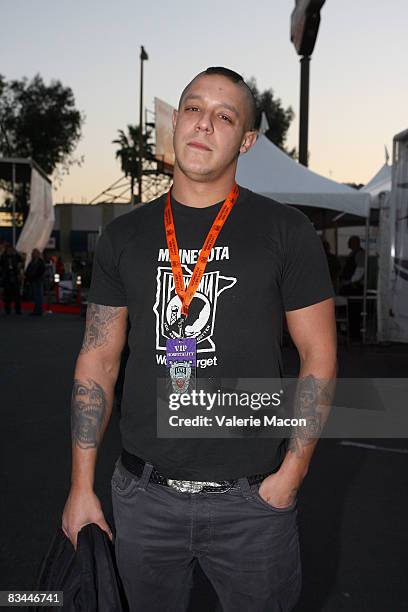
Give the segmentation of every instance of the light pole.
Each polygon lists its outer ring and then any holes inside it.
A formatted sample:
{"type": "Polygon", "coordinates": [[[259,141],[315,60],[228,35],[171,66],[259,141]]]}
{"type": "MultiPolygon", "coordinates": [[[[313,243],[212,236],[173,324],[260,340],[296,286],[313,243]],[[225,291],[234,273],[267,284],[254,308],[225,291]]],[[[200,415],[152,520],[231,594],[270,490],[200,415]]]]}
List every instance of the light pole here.
{"type": "Polygon", "coordinates": [[[300,89],[300,99],[299,122],[299,162],[305,166],[308,166],[308,142],[309,120],[309,94],[310,72],[310,56],[302,56],[300,62],[301,66],[300,89]]]}
{"type": "Polygon", "coordinates": [[[308,167],[308,128],[309,106],[309,75],[310,61],[317,37],[320,21],[320,10],[326,0],[296,0],[296,5],[291,16],[291,39],[297,52],[301,57],[300,107],[299,120],[299,162],[308,167]]]}
{"type": "Polygon", "coordinates": [[[12,163],[12,243],[14,248],[16,245],[16,170],[15,163],[12,163]]]}
{"type": "MultiPolygon", "coordinates": [[[[139,135],[139,143],[138,178],[138,200],[140,204],[142,201],[142,185],[143,163],[143,61],[148,60],[148,56],[142,44],[140,54],[140,92],[139,135]]],[[[132,196],[133,201],[133,193],[132,196]]]]}

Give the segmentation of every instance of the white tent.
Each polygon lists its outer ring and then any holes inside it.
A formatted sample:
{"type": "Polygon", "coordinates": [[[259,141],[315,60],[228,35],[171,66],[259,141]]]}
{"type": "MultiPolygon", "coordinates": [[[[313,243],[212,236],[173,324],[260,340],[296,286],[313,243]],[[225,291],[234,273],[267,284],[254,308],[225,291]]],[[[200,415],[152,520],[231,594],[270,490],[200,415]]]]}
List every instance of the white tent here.
{"type": "Polygon", "coordinates": [[[388,154],[387,161],[371,179],[361,191],[371,194],[371,208],[379,209],[377,246],[379,255],[378,260],[377,293],[377,337],[378,341],[389,340],[388,333],[389,314],[390,306],[389,300],[390,274],[392,266],[390,262],[391,244],[390,210],[389,203],[392,181],[392,166],[388,165],[388,154]]]}
{"type": "MultiPolygon", "coordinates": [[[[255,192],[283,203],[301,206],[307,206],[323,209],[328,209],[342,213],[336,217],[349,214],[361,217],[365,220],[366,230],[366,241],[368,245],[371,198],[370,193],[354,189],[326,178],[310,170],[292,159],[261,133],[256,143],[246,154],[240,156],[237,171],[237,182],[255,192]]],[[[366,248],[364,284],[363,311],[366,314],[368,251],[366,248]]],[[[363,328],[365,328],[366,315],[364,313],[363,322],[363,328]]],[[[365,331],[362,338],[365,343],[365,331]]]]}
{"type": "Polygon", "coordinates": [[[392,167],[386,163],[382,167],[372,178],[365,186],[361,191],[369,193],[372,197],[371,207],[375,208],[379,208],[379,194],[386,192],[390,192],[391,190],[392,167]]]}
{"type": "Polygon", "coordinates": [[[261,134],[256,143],[246,154],[240,156],[238,163],[237,176],[237,182],[255,192],[284,203],[330,209],[364,217],[368,215],[371,197],[369,193],[360,191],[326,178],[310,170],[292,159],[261,134]]]}

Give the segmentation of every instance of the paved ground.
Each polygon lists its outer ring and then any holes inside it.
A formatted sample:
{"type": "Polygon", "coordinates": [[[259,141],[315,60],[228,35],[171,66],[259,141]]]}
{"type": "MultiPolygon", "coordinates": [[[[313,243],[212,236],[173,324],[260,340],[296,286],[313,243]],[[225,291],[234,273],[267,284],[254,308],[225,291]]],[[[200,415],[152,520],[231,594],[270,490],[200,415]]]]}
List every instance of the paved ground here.
{"type": "MultiPolygon", "coordinates": [[[[69,403],[73,370],[82,335],[83,319],[72,315],[53,314],[39,318],[0,315],[0,396],[1,400],[0,475],[1,480],[0,589],[28,589],[33,587],[39,563],[59,522],[68,489],[70,456],[69,403]]],[[[296,612],[405,612],[408,608],[408,532],[406,525],[408,503],[408,455],[393,450],[408,449],[408,440],[366,441],[391,449],[386,451],[340,446],[336,440],[321,440],[310,472],[300,494],[299,517],[304,575],[304,590],[296,612]]],[[[407,375],[408,346],[395,345],[387,347],[355,347],[340,350],[340,375],[345,376],[402,377],[407,375]]],[[[98,465],[96,489],[109,518],[111,514],[109,483],[113,463],[120,450],[116,414],[105,438],[98,465]]],[[[190,611],[213,612],[216,608],[214,593],[199,574],[190,611]]],[[[289,349],[285,353],[286,374],[295,375],[297,365],[295,353],[289,349]]]]}

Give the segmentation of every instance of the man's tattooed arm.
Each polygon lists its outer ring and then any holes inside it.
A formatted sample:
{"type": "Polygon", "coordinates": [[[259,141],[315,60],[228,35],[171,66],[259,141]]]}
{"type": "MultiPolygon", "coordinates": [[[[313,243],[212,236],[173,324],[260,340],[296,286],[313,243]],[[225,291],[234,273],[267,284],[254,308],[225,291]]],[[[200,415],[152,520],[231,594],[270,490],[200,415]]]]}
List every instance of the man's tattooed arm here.
{"type": "Polygon", "coordinates": [[[71,428],[73,445],[83,449],[97,448],[99,444],[103,431],[107,408],[107,400],[106,395],[102,387],[95,381],[91,379],[83,380],[75,379],[72,392],[71,409],[71,428]]]}
{"type": "Polygon", "coordinates": [[[71,404],[71,428],[73,445],[77,450],[84,449],[95,449],[99,446],[110,417],[112,406],[115,385],[120,364],[121,352],[126,341],[127,319],[128,312],[126,307],[115,307],[97,304],[89,302],[88,306],[85,332],[81,350],[76,365],[71,404]]]}
{"type": "Polygon", "coordinates": [[[309,374],[308,376],[299,379],[297,385],[294,404],[294,418],[299,419],[305,419],[306,426],[300,425],[293,427],[288,449],[298,457],[302,457],[304,448],[313,444],[317,443],[329,414],[335,388],[335,379],[321,379],[309,374]]]}
{"type": "Polygon", "coordinates": [[[87,310],[86,329],[80,354],[84,354],[93,349],[102,348],[108,344],[113,325],[119,317],[123,307],[115,307],[89,303],[87,310]]]}

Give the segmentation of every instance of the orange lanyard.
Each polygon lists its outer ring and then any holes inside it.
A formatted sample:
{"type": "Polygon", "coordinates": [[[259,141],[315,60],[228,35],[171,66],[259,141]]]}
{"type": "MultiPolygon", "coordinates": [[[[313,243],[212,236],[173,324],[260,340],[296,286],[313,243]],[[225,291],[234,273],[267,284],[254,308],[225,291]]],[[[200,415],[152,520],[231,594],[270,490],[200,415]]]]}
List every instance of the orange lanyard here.
{"type": "Polygon", "coordinates": [[[181,314],[185,317],[188,315],[189,306],[200,283],[206,267],[209,256],[220,232],[232,209],[237,200],[239,193],[238,185],[234,182],[234,186],[224,202],[211,227],[203,245],[187,288],[185,287],[174,223],[171,206],[170,189],[168,193],[164,213],[164,221],[167,243],[176,292],[179,297],[182,304],[181,314]]]}

